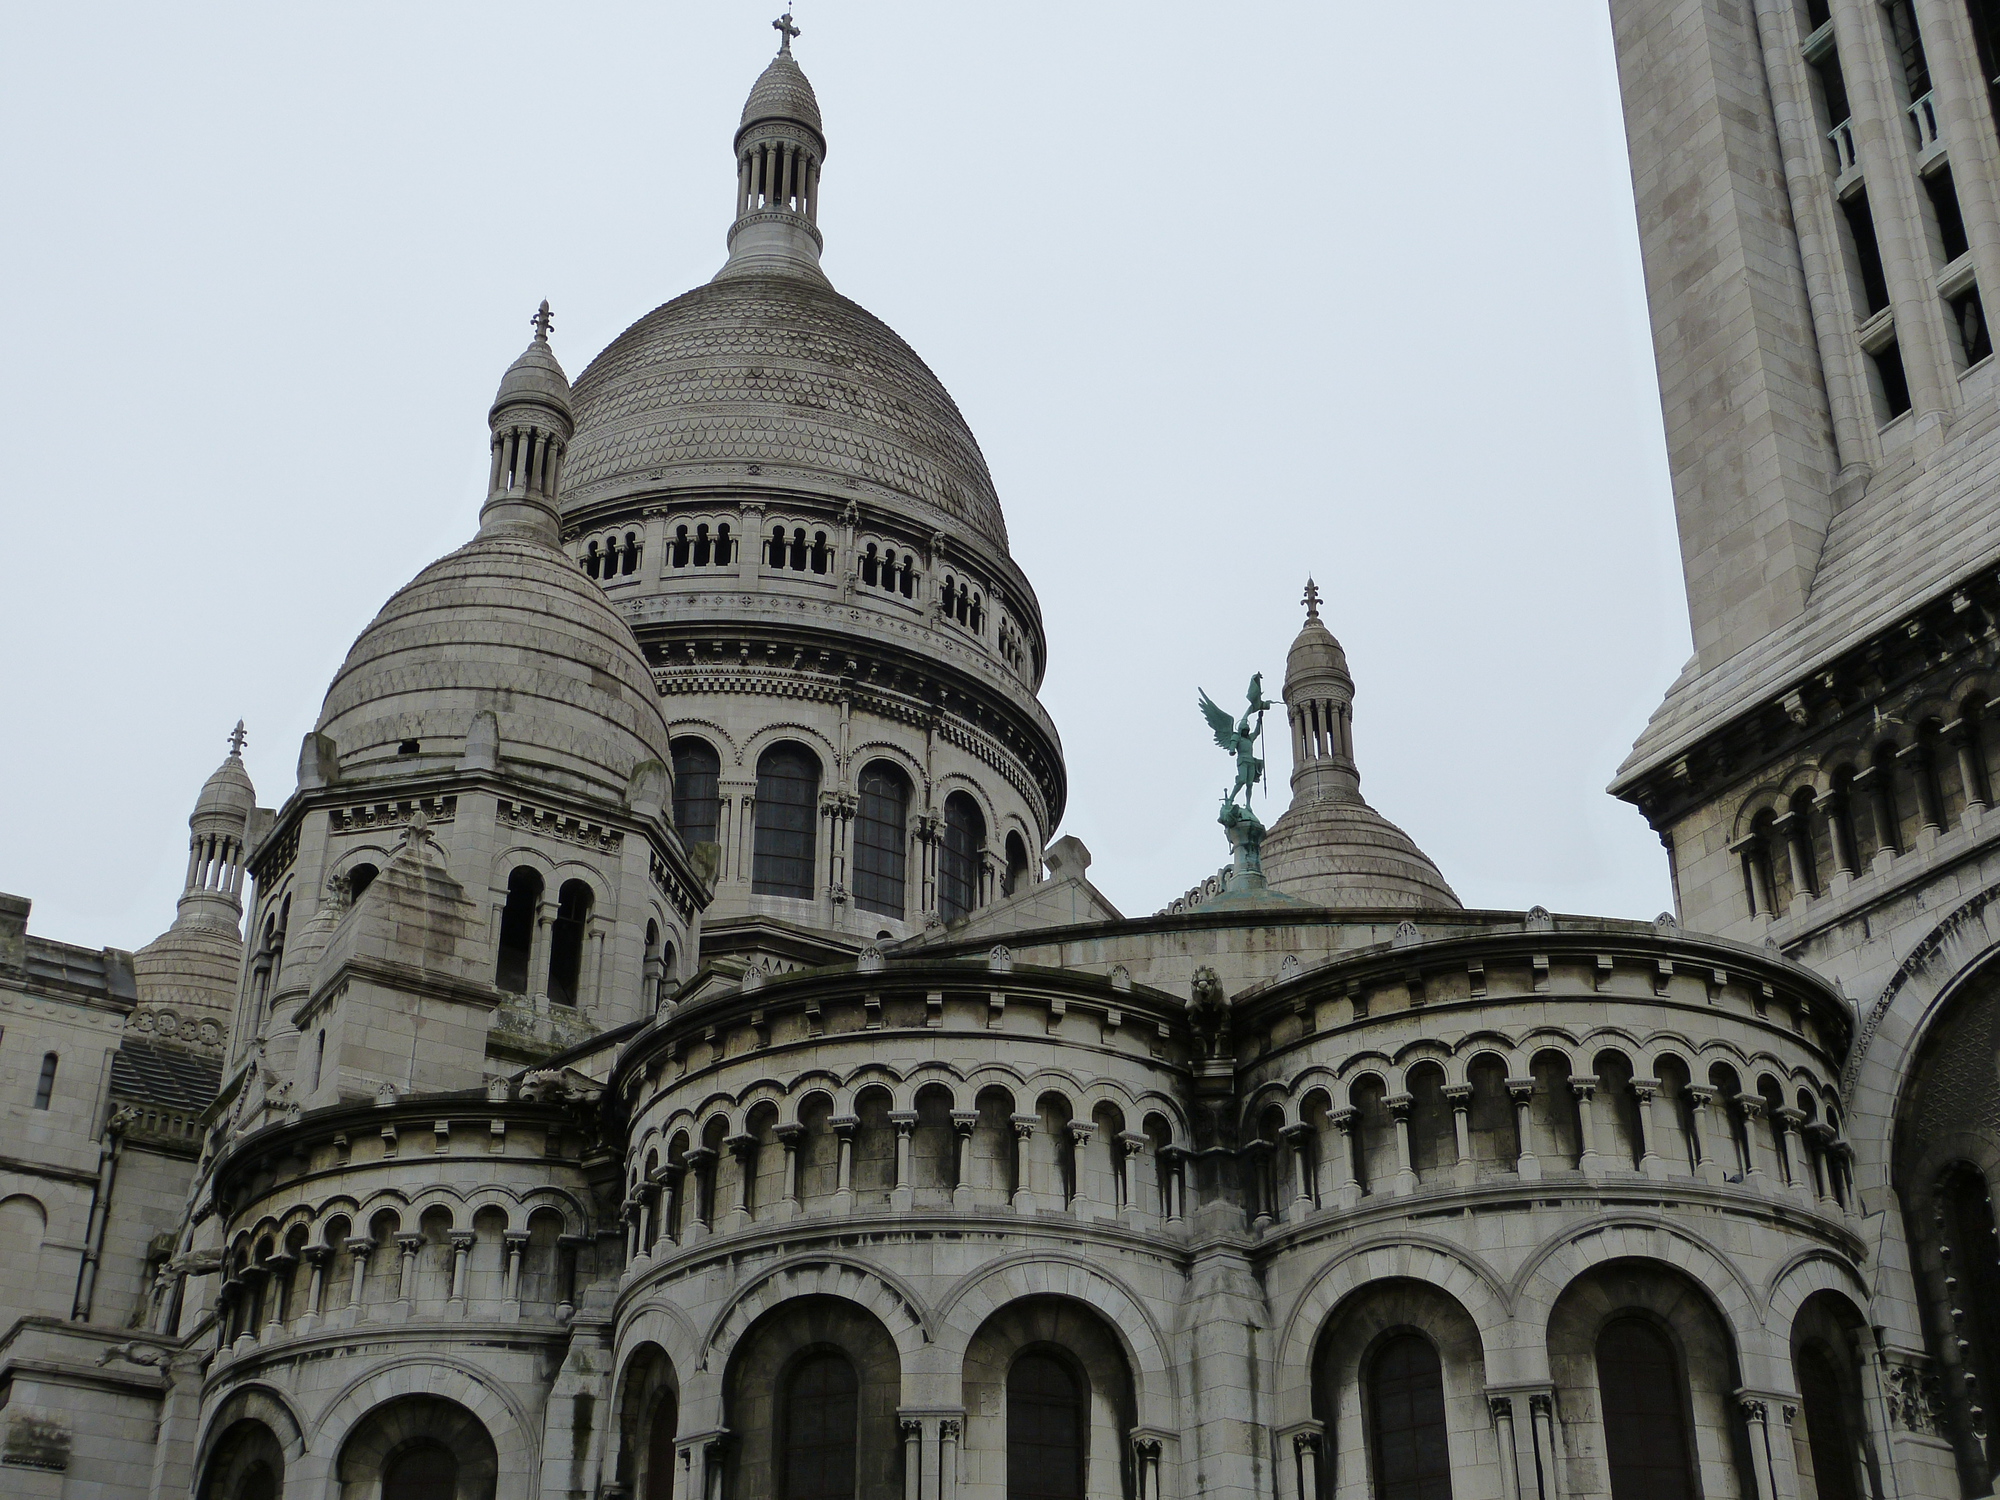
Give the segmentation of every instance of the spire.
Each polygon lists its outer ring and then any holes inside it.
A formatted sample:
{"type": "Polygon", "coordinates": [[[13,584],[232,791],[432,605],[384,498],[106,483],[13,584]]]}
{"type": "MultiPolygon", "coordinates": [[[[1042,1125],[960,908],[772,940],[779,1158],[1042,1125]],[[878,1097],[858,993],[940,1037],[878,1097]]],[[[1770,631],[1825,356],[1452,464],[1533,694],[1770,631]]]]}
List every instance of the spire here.
{"type": "Polygon", "coordinates": [[[790,43],[800,32],[789,11],[771,23],[781,36],[780,49],[750,91],[735,140],[737,171],[736,217],[728,235],[729,258],[715,279],[758,274],[799,275],[825,283],[819,260],[823,241],[816,226],[820,172],[827,151],[819,107],[811,85],[794,59],[790,43]]]}
{"type": "Polygon", "coordinates": [[[228,738],[229,754],[201,789],[189,820],[190,834],[189,860],[174,926],[200,925],[236,928],[242,911],[241,890],[247,854],[248,823],[255,807],[255,792],[240,754],[248,737],[240,719],[228,738]]]}
{"type": "Polygon", "coordinates": [[[1294,806],[1301,800],[1360,800],[1358,769],[1354,761],[1351,724],[1354,687],[1341,646],[1319,617],[1320,591],[1310,577],[1301,601],[1306,611],[1305,623],[1289,651],[1283,695],[1292,730],[1294,806]]]}
{"type": "Polygon", "coordinates": [[[562,460],[574,428],[568,381],[548,342],[554,318],[545,298],[531,320],[535,338],[505,373],[489,413],[491,465],[488,497],[480,513],[481,535],[503,532],[534,537],[554,546],[561,540],[557,504],[562,460]]]}

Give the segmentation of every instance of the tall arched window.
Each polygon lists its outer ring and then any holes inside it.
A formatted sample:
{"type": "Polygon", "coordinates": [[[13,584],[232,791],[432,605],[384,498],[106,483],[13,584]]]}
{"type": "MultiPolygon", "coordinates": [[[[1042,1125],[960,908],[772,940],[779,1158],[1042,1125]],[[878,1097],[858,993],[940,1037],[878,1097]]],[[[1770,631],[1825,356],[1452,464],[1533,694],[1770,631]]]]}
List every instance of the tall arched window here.
{"type": "Polygon", "coordinates": [[[518,867],[509,875],[507,899],[502,913],[495,983],[502,991],[526,994],[536,922],[543,892],[543,883],[539,874],[531,868],[518,867]]]}
{"type": "Polygon", "coordinates": [[[879,760],[866,767],[860,778],[857,816],[855,820],[853,894],[859,908],[901,919],[906,913],[907,812],[910,799],[910,781],[897,767],[879,760]]]}
{"type": "Polygon", "coordinates": [[[1376,1500],[1449,1500],[1452,1494],[1441,1365],[1435,1346],[1419,1334],[1405,1333],[1392,1336],[1376,1350],[1368,1367],[1367,1398],[1376,1500]]]}
{"type": "Polygon", "coordinates": [[[363,862],[355,865],[347,873],[348,894],[350,901],[358,901],[379,875],[379,868],[371,863],[363,862]]]}
{"type": "Polygon", "coordinates": [[[1686,1384],[1676,1353],[1664,1333],[1649,1320],[1630,1316],[1612,1319],[1601,1331],[1596,1342],[1596,1363],[1612,1500],[1696,1500],[1686,1384]]]}
{"type": "Polygon", "coordinates": [[[39,1110],[47,1110],[50,1106],[58,1065],[58,1055],[52,1051],[43,1057],[34,1100],[34,1107],[39,1110]]]}
{"type": "Polygon", "coordinates": [[[1005,843],[1006,859],[1006,871],[1002,887],[1002,894],[1010,896],[1023,889],[1028,882],[1030,871],[1029,859],[1025,842],[1018,831],[1008,833],[1005,843]]]}
{"type": "Polygon", "coordinates": [[[971,912],[978,903],[979,860],[985,841],[985,823],[979,808],[972,798],[963,792],[956,792],[945,803],[943,846],[939,866],[939,911],[944,920],[948,921],[971,912]]]}
{"type": "Polygon", "coordinates": [[[852,1362],[839,1350],[819,1349],[809,1352],[793,1366],[784,1383],[781,1404],[783,1443],[781,1500],[855,1500],[857,1467],[858,1379],[852,1362]]]}
{"type": "Polygon", "coordinates": [[[557,917],[551,929],[548,995],[553,1003],[573,1006],[579,1003],[581,971],[587,926],[593,903],[593,893],[588,884],[578,879],[564,882],[559,892],[557,917]]]}
{"type": "Polygon", "coordinates": [[[1018,1357],[1009,1370],[1006,1385],[1007,1500],[1084,1500],[1087,1427],[1083,1385],[1066,1361],[1046,1350],[1029,1350],[1018,1357]]]}
{"type": "Polygon", "coordinates": [[[1817,1500],[1860,1500],[1852,1433],[1857,1429],[1849,1423],[1849,1404],[1832,1357],[1823,1346],[1814,1343],[1801,1346],[1793,1359],[1799,1380],[1817,1500]]]}
{"type": "Polygon", "coordinates": [[[752,882],[753,893],[807,899],[813,896],[815,868],[815,828],[819,783],[819,763],[806,749],[794,743],[782,743],[768,749],[758,761],[752,882]]]}
{"type": "Polygon", "coordinates": [[[444,1445],[432,1440],[420,1440],[392,1455],[382,1468],[381,1500],[435,1500],[457,1494],[458,1465],[454,1456],[444,1445]]]}
{"type": "Polygon", "coordinates": [[[718,842],[720,812],[719,789],[720,758],[718,752],[704,740],[692,736],[673,740],[671,748],[674,778],[673,821],[685,842],[718,842]]]}

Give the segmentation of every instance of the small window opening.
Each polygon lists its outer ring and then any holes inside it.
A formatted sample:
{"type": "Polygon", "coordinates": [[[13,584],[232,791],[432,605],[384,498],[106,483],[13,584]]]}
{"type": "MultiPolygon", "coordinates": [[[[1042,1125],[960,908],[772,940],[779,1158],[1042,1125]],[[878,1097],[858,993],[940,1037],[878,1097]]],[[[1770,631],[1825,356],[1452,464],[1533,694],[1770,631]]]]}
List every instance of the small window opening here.
{"type": "Polygon", "coordinates": [[[682,525],[676,528],[675,538],[671,546],[670,562],[672,567],[679,568],[688,566],[690,557],[690,544],[688,526],[682,525]]]}
{"type": "Polygon", "coordinates": [[[1923,176],[1922,181],[1931,208],[1938,235],[1937,250],[1943,262],[1949,263],[1966,253],[1969,242],[1951,168],[1946,164],[1923,176]]]}
{"type": "Polygon", "coordinates": [[[588,920],[592,905],[592,891],[584,881],[572,880],[564,883],[559,892],[557,917],[551,927],[548,995],[552,1003],[570,1006],[578,1005],[583,954],[588,920]]]}
{"type": "Polygon", "coordinates": [[[592,541],[588,547],[584,563],[585,573],[594,580],[600,576],[600,565],[601,561],[597,542],[592,541]]]}
{"type": "Polygon", "coordinates": [[[789,550],[789,567],[794,571],[806,571],[808,564],[806,534],[803,528],[795,528],[789,550]]]}
{"type": "Polygon", "coordinates": [[[636,572],[640,558],[640,545],[635,533],[629,532],[625,535],[622,565],[620,570],[623,575],[630,575],[636,572]]]}
{"type": "Polygon", "coordinates": [[[825,532],[816,532],[810,554],[810,568],[813,573],[823,575],[829,571],[831,555],[825,532]]]}
{"type": "Polygon", "coordinates": [[[784,528],[780,525],[774,527],[770,541],[767,547],[767,561],[769,566],[775,569],[783,569],[786,565],[786,545],[784,528]]]}
{"type": "Polygon", "coordinates": [[[1984,319],[1980,295],[1975,285],[1950,300],[1949,304],[1966,366],[1976,364],[1992,353],[1990,334],[1984,319]]]}
{"type": "Polygon", "coordinates": [[[419,741],[414,739],[405,739],[398,744],[398,756],[413,756],[419,754],[420,746],[419,741]]]}
{"type": "Polygon", "coordinates": [[[942,611],[946,618],[954,617],[957,598],[957,588],[955,579],[948,575],[943,584],[941,592],[942,611]]]}
{"type": "Polygon", "coordinates": [[[1859,164],[1851,124],[1851,108],[1837,51],[1830,47],[1810,63],[1822,111],[1821,126],[1825,132],[1832,155],[1832,171],[1837,178],[1851,171],[1859,164]]]}
{"type": "Polygon", "coordinates": [[[350,901],[358,900],[375,880],[379,873],[378,867],[370,863],[359,863],[348,872],[347,881],[350,901]]]}
{"type": "Polygon", "coordinates": [[[1872,315],[1887,307],[1889,300],[1884,267],[1866,193],[1862,191],[1851,194],[1841,202],[1851,266],[1858,278],[1867,314],[1872,315]]]}
{"type": "Polygon", "coordinates": [[[317,1092],[322,1081],[326,1039],[325,1031],[321,1030],[318,1035],[312,1078],[312,1089],[317,1092]]]}
{"type": "MultiPolygon", "coordinates": [[[[1909,103],[1914,104],[1930,93],[1932,86],[1920,32],[1909,0],[1888,0],[1884,7],[1890,29],[1893,48],[1901,64],[1909,103]]],[[[1929,145],[1929,141],[1920,138],[1919,147],[1929,145]]]]}
{"type": "Polygon", "coordinates": [[[868,586],[876,586],[878,581],[879,563],[876,544],[870,543],[866,548],[861,564],[862,582],[868,586]]]}
{"type": "MultiPolygon", "coordinates": [[[[2000,94],[2000,0],[1967,0],[1967,10],[1984,78],[1988,81],[1989,92],[2000,94]]],[[[1996,120],[2000,120],[2000,106],[1995,107],[1996,120]]]]}
{"type": "Polygon", "coordinates": [[[1893,341],[1870,355],[1870,363],[1875,376],[1874,385],[1880,413],[1884,423],[1894,420],[1910,410],[1912,405],[1905,372],[1898,345],[1893,341]]]}
{"type": "Polygon", "coordinates": [[[495,984],[501,990],[519,994],[526,994],[534,934],[543,888],[541,877],[532,869],[520,867],[509,875],[507,897],[502,914],[495,984]]]}
{"type": "Polygon", "coordinates": [[[728,523],[720,523],[717,528],[715,548],[713,560],[715,566],[727,566],[732,560],[732,546],[731,529],[728,523]]]}
{"type": "Polygon", "coordinates": [[[42,1060],[34,1101],[34,1109],[45,1110],[50,1108],[58,1064],[58,1055],[50,1051],[42,1060]]]}
{"type": "Polygon", "coordinates": [[[694,566],[708,566],[710,562],[712,546],[708,524],[702,524],[697,527],[692,558],[694,566]]]}

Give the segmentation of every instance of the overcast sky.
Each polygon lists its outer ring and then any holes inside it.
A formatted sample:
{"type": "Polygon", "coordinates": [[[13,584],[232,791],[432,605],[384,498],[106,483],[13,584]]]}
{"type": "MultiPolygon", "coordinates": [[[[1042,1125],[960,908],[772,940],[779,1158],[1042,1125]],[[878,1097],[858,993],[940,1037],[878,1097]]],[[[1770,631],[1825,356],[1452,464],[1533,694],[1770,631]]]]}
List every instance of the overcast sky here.
{"type": "MultiPolygon", "coordinates": [[[[1650,917],[1670,901],[1658,839],[1602,789],[1689,650],[1605,0],[1384,5],[798,2],[798,57],[819,93],[830,138],[821,219],[832,282],[901,332],[951,389],[984,447],[1052,643],[1044,698],[1065,740],[1072,796],[1064,826],[1093,849],[1093,879],[1130,915],[1154,911],[1226,859],[1214,808],[1232,772],[1193,706],[1197,685],[1230,703],[1256,669],[1278,682],[1309,572],[1351,660],[1364,793],[1430,853],[1467,904],[1650,917]]],[[[332,672],[386,596],[472,532],[486,474],[485,408],[545,295],[571,377],[629,322],[716,271],[733,195],[730,140],[745,93],[773,49],[775,3],[58,5],[5,2],[0,134],[8,431],[0,576],[0,889],[32,897],[37,934],[136,949],[171,922],[192,800],[241,716],[260,802],[279,805],[332,672]]],[[[1279,731],[1271,784],[1282,807],[1287,754],[1279,731]]]]}

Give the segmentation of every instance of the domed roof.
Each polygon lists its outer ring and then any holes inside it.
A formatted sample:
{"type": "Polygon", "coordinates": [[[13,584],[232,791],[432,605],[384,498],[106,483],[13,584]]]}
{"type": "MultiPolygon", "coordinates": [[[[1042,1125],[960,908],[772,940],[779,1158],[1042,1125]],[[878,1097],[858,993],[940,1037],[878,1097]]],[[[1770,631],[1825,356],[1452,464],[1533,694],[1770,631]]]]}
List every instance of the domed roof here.
{"type": "Polygon", "coordinates": [[[961,413],[937,377],[905,342],[877,318],[825,285],[804,276],[746,275],[708,283],[654,310],[625,331],[591,363],[573,386],[576,431],[564,463],[564,501],[569,507],[686,478],[742,479],[755,465],[764,477],[866,498],[907,500],[922,523],[967,531],[1005,551],[1005,523],[985,460],[961,413]]]}
{"type": "Polygon", "coordinates": [[[775,119],[793,121],[809,126],[815,133],[824,134],[821,113],[812,85],[787,50],[774,57],[757,80],[745,103],[738,132],[759,121],[775,119]]]}
{"type": "Polygon", "coordinates": [[[1342,677],[1349,676],[1347,660],[1339,642],[1315,614],[1307,622],[1291,646],[1287,659],[1286,680],[1289,684],[1315,674],[1336,674],[1342,677]]]}
{"type": "Polygon", "coordinates": [[[200,791],[190,822],[211,816],[225,817],[238,824],[256,807],[254,787],[239,753],[234,750],[208,779],[200,791]]]}
{"type": "Polygon", "coordinates": [[[492,410],[494,414],[511,405],[526,402],[551,407],[565,415],[569,413],[570,385],[547,339],[544,321],[550,317],[548,301],[544,300],[537,316],[538,335],[505,373],[497,391],[492,410]]]}
{"type": "Polygon", "coordinates": [[[573,789],[622,799],[635,766],[647,759],[669,764],[668,735],[651,675],[629,626],[594,583],[552,544],[522,530],[504,527],[485,531],[467,545],[432,564],[392,597],[358,638],[328,690],[317,728],[335,742],[342,779],[405,773],[442,758],[456,764],[480,714],[496,716],[501,764],[573,789]]]}
{"type": "Polygon", "coordinates": [[[1462,905],[1437,868],[1405,832],[1361,800],[1312,800],[1301,794],[1272,827],[1262,846],[1262,865],[1269,886],[1307,902],[1331,908],[1456,909],[1462,905]]]}

